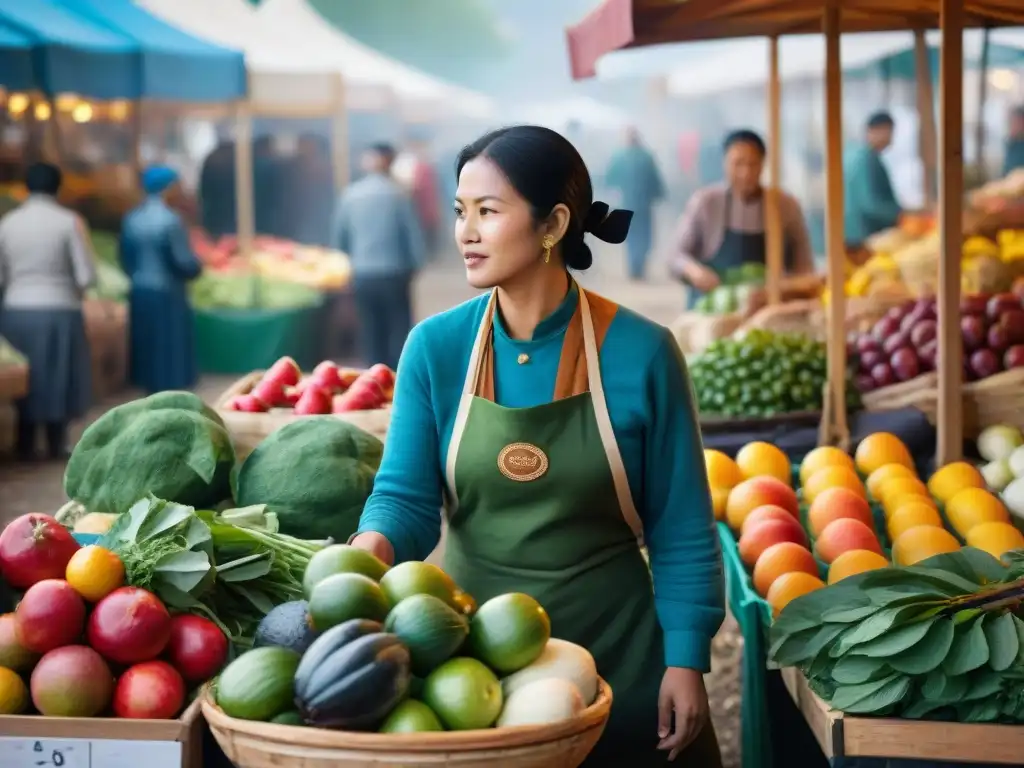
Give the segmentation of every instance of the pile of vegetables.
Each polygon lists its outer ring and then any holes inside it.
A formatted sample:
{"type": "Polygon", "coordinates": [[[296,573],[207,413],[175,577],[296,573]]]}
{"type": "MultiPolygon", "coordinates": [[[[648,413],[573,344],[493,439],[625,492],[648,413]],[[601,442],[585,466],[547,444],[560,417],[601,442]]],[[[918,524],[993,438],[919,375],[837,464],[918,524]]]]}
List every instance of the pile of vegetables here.
{"type": "MultiPolygon", "coordinates": [[[[822,407],[827,368],[825,344],[797,334],[777,333],[765,330],[753,330],[738,338],[726,338],[715,341],[689,363],[700,414],[757,417],[804,411],[819,411],[822,407]]],[[[855,408],[859,401],[854,388],[848,388],[848,407],[855,408]]]]}
{"type": "Polygon", "coordinates": [[[1024,434],[1019,427],[1009,425],[993,425],[983,430],[977,440],[977,447],[980,454],[988,463],[980,469],[987,485],[993,490],[999,492],[1007,508],[1019,521],[1024,522],[1024,434]]]}
{"type": "Polygon", "coordinates": [[[321,302],[321,293],[314,289],[291,282],[265,277],[250,271],[239,271],[225,272],[205,271],[189,285],[189,295],[193,307],[202,310],[226,309],[231,310],[284,310],[314,307],[321,302]]]}
{"type": "Polygon", "coordinates": [[[699,299],[693,310],[703,314],[728,314],[743,310],[746,306],[753,291],[765,285],[766,268],[763,264],[748,263],[741,266],[728,269],[721,276],[721,284],[699,299]]]}
{"type": "Polygon", "coordinates": [[[541,605],[527,594],[502,594],[478,606],[443,570],[426,562],[406,562],[391,569],[371,554],[346,545],[334,545],[318,552],[309,563],[304,580],[306,601],[283,605],[268,615],[258,631],[255,648],[233,661],[217,680],[215,701],[229,717],[288,725],[389,733],[471,730],[552,723],[575,717],[596,699],[599,679],[593,657],[582,647],[550,637],[550,620],[541,605]]]}

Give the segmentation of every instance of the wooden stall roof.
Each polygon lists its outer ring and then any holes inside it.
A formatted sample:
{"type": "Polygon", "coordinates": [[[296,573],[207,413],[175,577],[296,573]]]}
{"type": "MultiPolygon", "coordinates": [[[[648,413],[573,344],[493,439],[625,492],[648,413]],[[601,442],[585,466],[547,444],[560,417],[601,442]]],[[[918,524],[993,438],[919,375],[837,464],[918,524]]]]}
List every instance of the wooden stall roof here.
{"type": "MultiPolygon", "coordinates": [[[[606,0],[577,24],[566,30],[573,77],[579,79],[595,76],[596,62],[604,55],[619,49],[670,43],[745,37],[821,33],[825,2],[821,0],[606,0]]],[[[939,0],[840,0],[842,33],[901,31],[939,27],[939,0]]],[[[968,27],[1024,26],[1024,2],[1020,0],[964,0],[964,25],[968,27]]]]}

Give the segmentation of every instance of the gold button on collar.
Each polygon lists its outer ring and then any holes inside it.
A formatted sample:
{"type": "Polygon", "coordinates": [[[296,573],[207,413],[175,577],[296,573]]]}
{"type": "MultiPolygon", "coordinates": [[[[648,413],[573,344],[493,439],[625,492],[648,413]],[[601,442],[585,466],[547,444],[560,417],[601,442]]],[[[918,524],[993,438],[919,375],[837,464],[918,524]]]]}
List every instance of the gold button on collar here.
{"type": "Polygon", "coordinates": [[[523,365],[530,361],[529,355],[525,353],[518,354],[517,360],[518,364],[523,365]]]}

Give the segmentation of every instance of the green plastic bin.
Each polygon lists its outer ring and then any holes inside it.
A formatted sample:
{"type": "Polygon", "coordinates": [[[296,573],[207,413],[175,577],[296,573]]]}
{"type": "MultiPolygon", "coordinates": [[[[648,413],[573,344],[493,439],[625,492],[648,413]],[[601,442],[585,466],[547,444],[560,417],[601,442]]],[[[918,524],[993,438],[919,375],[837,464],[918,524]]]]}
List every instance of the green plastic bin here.
{"type": "Polygon", "coordinates": [[[294,309],[254,310],[195,310],[197,355],[200,371],[206,374],[244,374],[256,370],[265,370],[282,356],[291,355],[304,371],[314,366],[324,357],[321,346],[323,309],[321,304],[294,309]]]}

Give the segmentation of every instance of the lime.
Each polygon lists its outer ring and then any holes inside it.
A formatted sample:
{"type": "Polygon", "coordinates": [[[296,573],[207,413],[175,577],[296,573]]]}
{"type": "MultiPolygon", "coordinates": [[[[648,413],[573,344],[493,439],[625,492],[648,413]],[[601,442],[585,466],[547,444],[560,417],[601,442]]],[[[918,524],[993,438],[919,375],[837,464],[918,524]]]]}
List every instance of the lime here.
{"type": "Polygon", "coordinates": [[[328,546],[314,554],[307,565],[303,580],[303,589],[307,599],[311,596],[313,588],[321,581],[328,576],[341,573],[358,573],[378,582],[388,571],[388,567],[371,553],[345,544],[336,544],[328,546]]]}
{"type": "Polygon", "coordinates": [[[488,600],[478,610],[471,621],[469,639],[469,644],[472,654],[503,675],[511,674],[525,667],[537,659],[543,651],[550,637],[550,620],[545,610],[534,598],[522,593],[508,593],[488,600]]]}
{"type": "Polygon", "coordinates": [[[500,714],[503,702],[501,685],[494,673],[477,659],[459,657],[450,660],[436,669],[424,681],[423,700],[449,730],[470,730],[488,728],[494,723],[500,714]]]}
{"type": "Polygon", "coordinates": [[[427,594],[438,598],[457,610],[461,610],[455,599],[457,587],[452,578],[440,568],[432,564],[418,561],[408,561],[392,568],[380,579],[380,585],[384,593],[392,605],[396,605],[406,598],[418,594],[427,594]]]}
{"type": "Polygon", "coordinates": [[[389,612],[389,604],[380,586],[371,579],[360,574],[350,573],[330,575],[314,586],[309,602],[308,611],[315,632],[321,632],[351,619],[362,619],[383,622],[389,612]]]}
{"type": "Polygon", "coordinates": [[[443,731],[444,729],[439,719],[432,709],[422,702],[412,699],[407,699],[397,706],[386,719],[380,729],[381,733],[408,733],[438,731],[443,731]]]}

